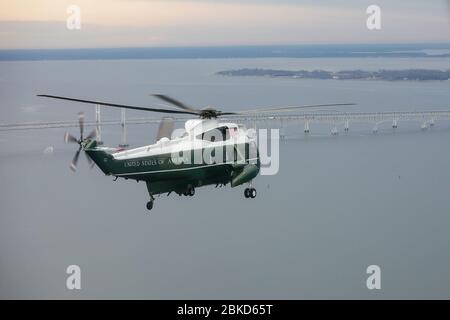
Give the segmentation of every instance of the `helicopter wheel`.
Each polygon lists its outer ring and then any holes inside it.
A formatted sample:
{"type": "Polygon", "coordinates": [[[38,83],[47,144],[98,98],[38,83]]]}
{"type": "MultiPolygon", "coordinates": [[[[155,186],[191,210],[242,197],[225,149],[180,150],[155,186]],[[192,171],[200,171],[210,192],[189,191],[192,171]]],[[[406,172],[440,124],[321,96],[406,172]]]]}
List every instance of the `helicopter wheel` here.
{"type": "Polygon", "coordinates": [[[183,193],[184,196],[194,196],[195,194],[195,188],[191,185],[189,185],[185,191],[183,193]]]}
{"type": "Polygon", "coordinates": [[[148,210],[152,210],[153,206],[153,200],[149,200],[151,201],[147,202],[146,206],[148,210]]]}
{"type": "Polygon", "coordinates": [[[244,194],[245,198],[255,198],[257,194],[256,189],[254,188],[247,188],[244,190],[244,194]]]}

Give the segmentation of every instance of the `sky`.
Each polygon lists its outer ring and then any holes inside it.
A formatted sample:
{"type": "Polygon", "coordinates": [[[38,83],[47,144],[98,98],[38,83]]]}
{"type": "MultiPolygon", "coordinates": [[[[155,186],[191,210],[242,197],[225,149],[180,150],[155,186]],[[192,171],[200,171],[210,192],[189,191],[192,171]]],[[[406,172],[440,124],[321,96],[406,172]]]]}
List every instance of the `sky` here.
{"type": "Polygon", "coordinates": [[[0,0],[0,49],[15,49],[119,47],[200,46],[301,44],[330,43],[397,43],[450,42],[450,8],[449,1],[441,0],[412,0],[408,1],[392,0],[239,0],[91,0],[0,0]],[[366,26],[367,15],[366,8],[374,3],[381,8],[381,30],[368,30],[366,26]],[[70,5],[77,5],[80,9],[80,18],[81,26],[79,30],[68,30],[66,22],[71,13],[66,12],[70,5]]]}

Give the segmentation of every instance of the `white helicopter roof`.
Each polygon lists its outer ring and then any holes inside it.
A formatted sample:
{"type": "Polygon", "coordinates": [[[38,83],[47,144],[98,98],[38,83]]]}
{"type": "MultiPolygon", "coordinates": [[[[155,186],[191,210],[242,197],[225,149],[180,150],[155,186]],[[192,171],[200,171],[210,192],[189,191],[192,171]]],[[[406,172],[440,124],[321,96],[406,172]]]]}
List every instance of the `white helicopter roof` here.
{"type": "MultiPolygon", "coordinates": [[[[134,157],[139,157],[160,154],[169,152],[176,152],[185,149],[193,148],[194,149],[203,147],[205,142],[200,139],[191,139],[192,136],[196,137],[207,131],[224,126],[231,128],[236,128],[239,126],[234,123],[222,123],[214,119],[192,119],[185,122],[185,128],[188,134],[171,139],[165,137],[160,139],[154,144],[113,153],[114,159],[126,159],[134,157]]],[[[231,140],[229,141],[217,141],[217,143],[230,144],[235,143],[231,140]]],[[[241,134],[246,135],[245,129],[241,134]]]]}
{"type": "Polygon", "coordinates": [[[215,119],[193,119],[185,122],[185,128],[186,132],[191,133],[199,134],[210,130],[216,128],[226,126],[230,128],[238,127],[238,125],[234,123],[222,123],[215,119]]]}
{"type": "Polygon", "coordinates": [[[193,119],[185,122],[185,130],[190,133],[190,132],[201,133],[217,127],[219,126],[219,122],[217,120],[213,119],[193,119]]]}

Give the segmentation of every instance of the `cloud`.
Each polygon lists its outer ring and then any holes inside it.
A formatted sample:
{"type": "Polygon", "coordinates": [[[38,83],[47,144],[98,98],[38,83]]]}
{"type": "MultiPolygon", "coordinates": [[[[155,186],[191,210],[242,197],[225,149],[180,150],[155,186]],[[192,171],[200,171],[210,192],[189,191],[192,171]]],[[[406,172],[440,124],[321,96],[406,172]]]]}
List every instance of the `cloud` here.
{"type": "Polygon", "coordinates": [[[83,24],[81,30],[67,30],[65,22],[53,21],[48,22],[36,21],[30,21],[26,22],[18,21],[10,21],[6,22],[0,22],[0,49],[19,48],[72,48],[95,47],[116,47],[139,46],[146,46],[159,45],[161,40],[146,28],[105,26],[88,24],[83,24]]]}
{"type": "Polygon", "coordinates": [[[366,7],[371,2],[363,0],[281,1],[266,0],[262,1],[247,0],[241,1],[229,1],[175,0],[171,1],[143,0],[77,0],[81,10],[82,29],[77,31],[70,31],[65,28],[66,7],[74,1],[35,0],[31,3],[27,0],[3,1],[0,6],[0,48],[67,48],[92,47],[227,45],[244,44],[352,43],[361,42],[450,42],[450,36],[446,3],[442,1],[427,1],[426,5],[415,0],[409,2],[378,0],[382,10],[382,30],[371,32],[366,29],[366,7]]]}

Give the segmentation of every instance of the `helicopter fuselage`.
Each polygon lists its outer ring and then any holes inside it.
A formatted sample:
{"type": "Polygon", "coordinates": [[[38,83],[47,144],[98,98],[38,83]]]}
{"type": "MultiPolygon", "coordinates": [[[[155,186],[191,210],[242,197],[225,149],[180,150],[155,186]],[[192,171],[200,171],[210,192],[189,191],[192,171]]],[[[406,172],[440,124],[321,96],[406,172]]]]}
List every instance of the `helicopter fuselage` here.
{"type": "Polygon", "coordinates": [[[250,181],[258,175],[260,167],[259,155],[255,140],[243,126],[227,123],[219,123],[214,120],[197,120],[193,123],[188,121],[185,126],[187,130],[183,136],[171,139],[163,138],[154,144],[133,149],[118,151],[114,149],[105,147],[98,147],[95,140],[86,141],[83,148],[105,174],[121,178],[146,182],[150,198],[157,194],[173,192],[182,194],[190,189],[208,185],[225,185],[229,183],[234,187],[250,181]]]}

